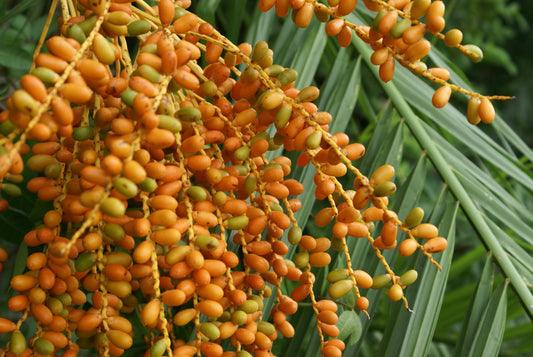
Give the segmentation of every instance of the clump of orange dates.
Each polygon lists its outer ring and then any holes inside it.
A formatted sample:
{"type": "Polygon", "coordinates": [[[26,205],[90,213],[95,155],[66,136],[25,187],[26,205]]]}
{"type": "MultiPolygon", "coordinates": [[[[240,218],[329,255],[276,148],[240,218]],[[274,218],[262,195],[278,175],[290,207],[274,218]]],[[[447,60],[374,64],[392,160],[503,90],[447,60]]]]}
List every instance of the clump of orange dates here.
{"type": "Polygon", "coordinates": [[[455,28],[443,32],[446,26],[445,16],[445,2],[438,0],[363,0],[364,6],[376,14],[370,26],[353,24],[345,17],[354,11],[357,5],[358,0],[328,0],[327,4],[314,0],[309,1],[297,0],[259,0],[260,11],[268,11],[273,8],[278,16],[285,17],[292,11],[292,19],[296,25],[303,28],[309,25],[313,17],[326,24],[325,31],[330,36],[336,36],[340,46],[346,47],[351,44],[353,32],[372,47],[373,53],[370,59],[372,64],[379,66],[379,78],[385,82],[392,80],[396,62],[408,68],[414,73],[423,76],[439,85],[432,98],[433,107],[442,108],[447,104],[453,91],[460,92],[470,97],[467,113],[468,122],[476,126],[479,122],[490,123],[495,119],[495,112],[491,100],[505,100],[511,98],[504,96],[484,96],[449,83],[450,72],[446,69],[439,67],[429,68],[423,60],[431,51],[431,43],[424,36],[429,34],[443,41],[447,46],[456,48],[474,63],[480,62],[483,58],[483,51],[474,44],[463,44],[463,32],[455,28]]]}
{"type": "MultiPolygon", "coordinates": [[[[233,44],[188,9],[190,0],[160,0],[154,8],[138,0],[141,10],[129,2],[81,1],[62,1],[61,34],[46,40],[47,51],[37,55],[31,73],[21,77],[21,86],[7,102],[8,109],[0,114],[0,175],[2,195],[0,211],[7,210],[9,196],[20,196],[23,166],[38,174],[27,182],[26,189],[42,201],[52,202],[53,208],[44,214],[41,224],[25,234],[24,243],[34,251],[26,259],[26,272],[10,279],[16,294],[8,300],[9,309],[22,315],[17,323],[0,317],[0,333],[11,333],[10,341],[3,352],[12,356],[53,355],[76,356],[81,349],[95,349],[99,355],[119,356],[132,346],[135,338],[131,321],[123,316],[136,311],[150,336],[145,343],[149,356],[269,356],[279,334],[289,339],[295,332],[289,317],[297,311],[300,300],[312,302],[324,356],[340,356],[344,347],[337,326],[337,300],[354,290],[357,299],[354,307],[365,312],[370,303],[360,290],[390,286],[389,299],[405,301],[402,290],[417,279],[414,270],[397,277],[379,252],[396,248],[406,257],[420,249],[428,258],[446,248],[446,240],[438,235],[438,228],[423,221],[424,212],[418,207],[402,220],[388,208],[388,197],[395,193],[394,168],[385,164],[366,178],[352,163],[364,155],[365,148],[342,134],[328,133],[331,114],[319,111],[313,101],[319,97],[318,87],[294,88],[297,71],[273,63],[273,53],[266,42],[233,44]],[[330,237],[314,237],[304,234],[293,214],[303,206],[297,197],[306,189],[290,175],[295,165],[316,167],[315,197],[330,204],[315,215],[315,224],[321,228],[333,223],[330,237]],[[374,277],[352,265],[346,239],[365,238],[372,246],[388,274],[374,277]],[[346,268],[328,272],[329,298],[317,298],[312,267],[323,268],[331,263],[330,248],[344,253],[346,268]],[[19,330],[27,318],[37,321],[35,336],[24,336],[19,330]],[[354,187],[347,191],[337,180],[350,170],[355,176],[354,187]],[[297,161],[270,153],[280,148],[301,153],[297,161]],[[138,38],[138,52],[130,54],[124,37],[138,38]],[[298,284],[294,290],[285,292],[282,282],[285,278],[298,284]],[[376,240],[370,233],[377,221],[383,224],[376,240]],[[270,311],[263,310],[267,298],[275,301],[270,311]],[[229,339],[230,351],[223,351],[221,341],[229,339]],[[406,232],[407,238],[398,242],[398,232],[406,232]],[[288,254],[291,245],[298,249],[294,255],[288,254]]],[[[391,77],[391,64],[399,55],[414,66],[425,50],[419,40],[399,46],[406,32],[424,33],[411,22],[424,15],[420,2],[364,1],[383,18],[376,28],[356,28],[375,48],[373,58],[385,78],[391,77]],[[403,9],[405,31],[396,35],[397,11],[403,9]]],[[[273,7],[283,17],[292,7],[297,25],[306,26],[314,13],[323,21],[329,21],[325,30],[343,45],[350,41],[353,26],[341,18],[355,9],[355,1],[329,1],[330,8],[313,1],[260,1],[261,11],[273,7]]],[[[440,15],[427,26],[430,33],[442,31],[440,15]]],[[[457,32],[445,37],[446,44],[460,46],[457,32]]],[[[489,108],[485,97],[477,104],[475,113],[489,108]]],[[[429,69],[434,77],[443,77],[442,70],[429,69]]],[[[0,264],[8,258],[0,248],[0,264]]]]}

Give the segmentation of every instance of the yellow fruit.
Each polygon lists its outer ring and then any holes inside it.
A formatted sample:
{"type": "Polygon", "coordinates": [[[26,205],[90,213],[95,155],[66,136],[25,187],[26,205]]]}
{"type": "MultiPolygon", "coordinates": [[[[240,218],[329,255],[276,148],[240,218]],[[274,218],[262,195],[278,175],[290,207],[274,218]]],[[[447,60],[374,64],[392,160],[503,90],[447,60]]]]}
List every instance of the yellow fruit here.
{"type": "Polygon", "coordinates": [[[390,289],[389,288],[388,295],[389,299],[393,301],[397,301],[401,299],[403,296],[403,291],[400,285],[396,284],[393,284],[390,289]]]}

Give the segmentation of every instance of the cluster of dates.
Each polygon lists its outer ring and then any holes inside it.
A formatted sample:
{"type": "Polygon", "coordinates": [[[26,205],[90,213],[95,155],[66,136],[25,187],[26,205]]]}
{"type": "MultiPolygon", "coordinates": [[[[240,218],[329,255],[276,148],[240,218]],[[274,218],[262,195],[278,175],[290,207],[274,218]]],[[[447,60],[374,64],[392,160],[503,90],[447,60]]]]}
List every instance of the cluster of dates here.
{"type": "Polygon", "coordinates": [[[369,44],[374,51],[370,62],[379,67],[379,76],[382,81],[387,82],[393,79],[396,61],[414,73],[423,76],[441,86],[433,94],[432,103],[436,108],[442,108],[449,102],[452,92],[456,91],[470,96],[466,115],[469,123],[475,125],[481,122],[490,124],[495,118],[495,111],[490,99],[502,100],[511,98],[503,96],[484,96],[449,83],[450,72],[446,69],[439,67],[428,68],[427,64],[422,61],[431,51],[431,43],[424,37],[427,33],[443,41],[447,46],[456,48],[475,63],[480,62],[484,56],[480,47],[470,44],[462,44],[463,34],[459,29],[453,28],[443,33],[446,23],[444,18],[445,6],[444,1],[420,0],[364,0],[364,6],[369,10],[376,13],[371,25],[356,25],[348,21],[345,17],[354,11],[357,5],[358,0],[328,0],[327,5],[315,0],[259,0],[259,7],[263,12],[274,8],[278,16],[286,17],[292,9],[292,20],[300,27],[307,27],[314,16],[321,22],[327,22],[325,30],[329,36],[336,36],[339,44],[344,47],[351,45],[352,32],[369,44]]]}
{"type": "MultiPolygon", "coordinates": [[[[401,221],[388,207],[388,197],[395,192],[393,167],[385,164],[367,178],[351,163],[364,155],[364,146],[350,142],[345,134],[330,134],[327,128],[333,117],[312,103],[320,95],[317,87],[293,88],[298,72],[273,63],[273,54],[266,43],[234,45],[193,13],[187,11],[190,1],[161,0],[154,8],[140,0],[133,2],[93,0],[62,2],[61,33],[46,40],[47,53],[37,54],[30,74],[25,75],[0,116],[0,180],[2,187],[1,211],[8,209],[9,196],[20,196],[23,166],[38,174],[26,182],[26,189],[54,206],[42,216],[42,223],[27,233],[23,242],[33,250],[26,260],[27,272],[13,277],[10,285],[17,293],[7,302],[10,310],[22,313],[17,323],[0,317],[0,333],[11,333],[10,343],[1,353],[9,356],[52,355],[76,356],[80,349],[96,349],[100,355],[120,355],[134,343],[133,326],[126,316],[138,310],[143,325],[151,332],[145,343],[148,355],[269,356],[279,333],[288,339],[295,334],[288,317],[297,311],[299,301],[311,301],[316,318],[324,356],[340,356],[345,345],[338,337],[336,300],[355,290],[357,308],[365,312],[369,304],[360,289],[389,287],[390,300],[404,300],[403,289],[416,280],[416,270],[397,277],[379,252],[396,248],[406,257],[420,249],[428,257],[447,248],[435,225],[422,223],[424,212],[418,207],[401,221]],[[315,199],[328,201],[330,206],[316,214],[315,223],[322,228],[332,223],[332,237],[314,237],[303,234],[294,215],[302,206],[298,198],[305,188],[290,176],[295,165],[315,167],[315,199]],[[367,239],[388,272],[378,278],[353,267],[345,239],[367,239]],[[328,273],[330,299],[317,300],[312,269],[329,266],[331,249],[343,253],[347,268],[328,273]],[[294,164],[287,156],[266,158],[278,148],[302,153],[294,164]],[[37,321],[35,336],[24,336],[19,330],[27,318],[37,321]],[[346,190],[337,180],[351,170],[356,176],[353,188],[346,190]],[[131,54],[126,41],[125,36],[138,38],[138,51],[131,54]],[[298,282],[294,291],[283,291],[282,280],[298,282]],[[375,240],[370,234],[375,222],[382,222],[380,234],[375,240]],[[271,311],[262,311],[267,298],[275,300],[271,311]],[[220,344],[229,338],[230,351],[224,351],[220,344]],[[288,254],[290,245],[297,246],[297,255],[288,254]],[[399,231],[406,233],[407,238],[398,243],[399,231]]],[[[263,10],[276,5],[277,12],[289,3],[295,10],[297,24],[302,25],[310,9],[326,7],[312,1],[276,1],[259,1],[263,10]]],[[[355,1],[340,1],[328,10],[339,16],[352,11],[355,1]]],[[[340,36],[347,24],[334,25],[332,19],[327,31],[340,36]]],[[[0,249],[0,262],[7,259],[5,252],[0,249]]]]}

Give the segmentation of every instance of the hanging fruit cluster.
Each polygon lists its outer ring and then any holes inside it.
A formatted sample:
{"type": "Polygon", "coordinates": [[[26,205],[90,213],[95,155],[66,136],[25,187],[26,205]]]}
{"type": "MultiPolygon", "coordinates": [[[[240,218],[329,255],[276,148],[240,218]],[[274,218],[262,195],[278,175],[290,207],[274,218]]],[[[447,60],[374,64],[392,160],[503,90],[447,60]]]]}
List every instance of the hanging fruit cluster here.
{"type": "MultiPolygon", "coordinates": [[[[424,210],[416,207],[402,220],[388,206],[388,197],[396,191],[393,166],[385,165],[365,177],[352,162],[364,156],[364,145],[349,142],[347,135],[327,132],[332,117],[312,103],[320,95],[317,87],[293,88],[298,72],[273,63],[273,53],[266,42],[233,44],[188,9],[190,0],[160,0],[155,7],[141,1],[61,0],[60,34],[45,40],[47,52],[36,53],[31,73],[24,76],[0,116],[0,153],[1,211],[8,209],[8,197],[20,195],[23,167],[39,174],[25,185],[41,201],[52,202],[54,207],[43,215],[41,224],[25,234],[24,243],[33,249],[26,262],[26,273],[12,277],[11,286],[17,293],[8,300],[9,309],[22,315],[16,322],[0,317],[0,333],[12,334],[2,356],[53,355],[76,356],[80,349],[96,349],[99,355],[120,356],[134,341],[132,323],[123,315],[137,311],[146,330],[146,352],[151,356],[269,356],[279,334],[289,339],[295,333],[288,317],[297,311],[299,301],[309,300],[313,307],[324,356],[340,356],[345,345],[338,337],[336,300],[354,290],[357,308],[365,312],[370,303],[360,290],[387,287],[390,300],[404,300],[403,289],[417,279],[413,269],[397,277],[380,252],[396,248],[405,257],[419,250],[434,263],[431,254],[445,250],[446,242],[433,224],[423,223],[424,210]],[[333,226],[330,238],[304,235],[293,214],[302,207],[298,197],[305,187],[290,176],[294,165],[315,167],[315,197],[329,204],[314,217],[317,227],[333,226]],[[354,266],[345,240],[366,239],[388,273],[374,277],[354,266]],[[315,297],[313,267],[326,267],[331,263],[330,248],[345,255],[345,268],[328,272],[330,300],[315,297]],[[302,153],[294,164],[287,156],[267,157],[279,148],[302,153]],[[34,336],[24,336],[19,329],[31,317],[38,325],[34,336]],[[337,180],[349,171],[356,176],[353,187],[346,190],[337,180]],[[125,37],[138,38],[138,52],[132,54],[125,37]],[[284,278],[298,283],[292,292],[281,287],[284,278]],[[382,222],[380,235],[375,240],[371,235],[375,222],[382,222]],[[262,311],[267,298],[275,301],[271,311],[262,311]],[[406,233],[407,238],[398,243],[398,232],[406,233]],[[229,351],[223,351],[222,341],[229,340],[229,351]],[[294,256],[288,254],[291,245],[299,250],[294,256]]],[[[419,60],[429,52],[429,43],[421,37],[428,31],[475,58],[480,57],[477,48],[461,45],[461,33],[454,29],[443,36],[442,1],[364,1],[369,9],[378,13],[372,27],[356,26],[341,18],[355,9],[356,0],[328,1],[329,7],[314,1],[260,0],[260,10],[274,9],[282,17],[291,9],[297,26],[306,27],[314,13],[343,46],[350,43],[353,30],[376,50],[372,58],[385,82],[393,77],[394,60],[443,85],[434,96],[435,107],[444,106],[454,86],[446,83],[448,72],[439,68],[426,69],[419,60]],[[427,12],[428,26],[417,21],[427,12]]],[[[489,98],[474,94],[468,110],[485,122],[491,121],[489,98]]],[[[8,258],[0,248],[0,263],[8,258]]]]}
{"type": "Polygon", "coordinates": [[[446,23],[444,18],[445,6],[444,1],[420,0],[363,0],[365,8],[376,14],[370,26],[354,24],[344,17],[353,12],[357,5],[357,0],[327,0],[327,5],[314,0],[259,0],[260,11],[267,11],[274,7],[278,16],[283,17],[287,16],[292,8],[292,18],[296,25],[303,28],[308,26],[314,15],[320,22],[327,22],[325,30],[329,36],[336,36],[340,46],[346,47],[352,42],[352,32],[371,46],[374,52],[370,61],[379,67],[379,78],[386,83],[393,78],[396,61],[414,73],[423,76],[441,86],[433,94],[432,103],[435,108],[442,108],[447,104],[453,91],[460,92],[470,97],[467,110],[467,119],[473,126],[480,122],[491,123],[496,116],[491,100],[505,100],[511,98],[504,96],[484,96],[457,86],[448,82],[450,75],[447,69],[439,67],[428,68],[421,60],[427,56],[431,49],[431,43],[424,36],[429,34],[443,41],[447,46],[456,48],[475,63],[480,62],[483,57],[482,49],[472,44],[462,44],[463,34],[459,29],[454,28],[443,33],[446,23]],[[424,16],[426,23],[421,21],[424,16]]]}

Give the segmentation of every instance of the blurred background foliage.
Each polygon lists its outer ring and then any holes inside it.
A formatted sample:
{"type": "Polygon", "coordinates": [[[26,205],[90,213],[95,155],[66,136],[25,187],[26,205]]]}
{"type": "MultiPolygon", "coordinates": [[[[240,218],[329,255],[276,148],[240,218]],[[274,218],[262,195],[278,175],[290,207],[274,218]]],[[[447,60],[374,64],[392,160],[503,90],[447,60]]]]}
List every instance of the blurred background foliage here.
{"type": "MultiPolygon", "coordinates": [[[[362,60],[363,54],[355,45],[341,50],[335,40],[326,37],[316,20],[305,30],[298,29],[289,19],[279,19],[272,13],[260,14],[255,0],[194,0],[191,9],[234,42],[267,40],[274,51],[274,61],[283,65],[313,70],[300,72],[298,87],[314,84],[321,88],[320,108],[331,110],[334,117],[342,119],[332,125],[334,132],[344,131],[367,147],[367,155],[357,166],[368,175],[381,164],[388,163],[397,167],[396,182],[401,189],[392,200],[393,207],[404,215],[417,204],[426,210],[426,219],[438,224],[441,231],[449,234],[450,250],[438,257],[446,272],[440,273],[417,256],[407,259],[388,254],[398,272],[414,266],[424,272],[417,287],[409,288],[407,296],[413,298],[415,313],[410,315],[401,305],[389,302],[381,291],[369,291],[372,320],[367,320],[352,310],[354,296],[350,295],[342,302],[347,306],[340,314],[341,335],[349,347],[346,355],[379,356],[387,355],[476,356],[530,356],[533,349],[533,325],[515,293],[506,294],[510,288],[504,275],[494,262],[480,233],[454,195],[439,169],[405,119],[406,112],[398,109],[399,101],[392,98],[390,88],[376,80],[371,68],[362,60]],[[410,350],[420,341],[422,350],[410,350]],[[427,306],[419,307],[417,297],[427,306]]],[[[531,109],[533,40],[530,35],[533,16],[533,2],[528,0],[448,0],[447,4],[447,28],[457,27],[463,30],[466,43],[475,43],[485,51],[484,61],[475,65],[441,43],[434,43],[445,57],[437,55],[430,58],[436,63],[444,63],[454,71],[455,80],[471,85],[483,94],[515,95],[515,100],[495,103],[496,110],[514,131],[506,131],[496,124],[467,130],[462,137],[463,123],[451,128],[437,122],[450,114],[417,101],[415,94],[403,92],[416,114],[424,119],[424,128],[431,134],[446,158],[458,164],[454,171],[503,245],[507,246],[529,289],[533,287],[531,259],[531,229],[533,205],[529,180],[533,179],[531,164],[533,137],[529,116],[531,109]],[[472,147],[486,138],[491,142],[477,151],[472,147]],[[482,153],[489,147],[504,156],[490,159],[491,152],[482,153]],[[513,141],[514,134],[528,145],[513,141]],[[468,143],[468,135],[474,135],[472,143],[468,143]]],[[[0,0],[0,104],[4,108],[6,98],[18,85],[18,78],[29,70],[34,49],[45,21],[50,1],[30,0],[0,0]]],[[[292,340],[283,340],[274,352],[281,356],[316,356],[317,348],[310,307],[303,306],[293,319],[298,335],[292,340]]],[[[25,194],[12,205],[21,220],[10,226],[26,229],[32,224],[31,208],[34,198],[25,194]]],[[[350,243],[357,262],[371,273],[382,273],[371,254],[359,241],[350,243]]],[[[0,288],[7,288],[9,275],[23,267],[7,266],[0,280],[0,288]]],[[[452,102],[463,113],[467,99],[454,95],[452,102]]],[[[316,237],[324,235],[329,231],[307,225],[307,232],[316,237]]],[[[371,14],[357,7],[357,19],[371,20],[371,14]]],[[[308,212],[317,212],[322,203],[310,199],[308,212]]],[[[312,176],[306,171],[296,171],[302,180],[312,176]]],[[[353,177],[347,176],[342,181],[348,187],[353,183],[353,177]]],[[[16,244],[9,244],[11,253],[20,253],[16,244]]],[[[16,243],[18,233],[14,230],[9,240],[16,243]]],[[[452,111],[453,120],[465,120],[452,111]]],[[[0,315],[5,304],[3,296],[0,300],[0,315]]],[[[7,246],[5,232],[0,244],[7,246]]],[[[327,282],[319,290],[325,294],[327,282]]],[[[316,277],[324,280],[325,272],[316,277]]]]}

